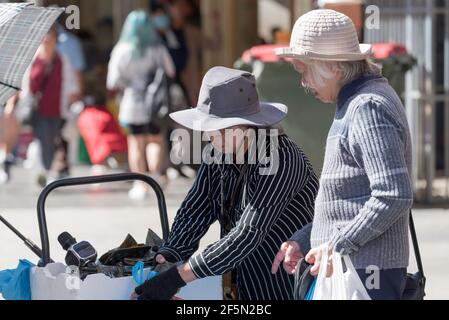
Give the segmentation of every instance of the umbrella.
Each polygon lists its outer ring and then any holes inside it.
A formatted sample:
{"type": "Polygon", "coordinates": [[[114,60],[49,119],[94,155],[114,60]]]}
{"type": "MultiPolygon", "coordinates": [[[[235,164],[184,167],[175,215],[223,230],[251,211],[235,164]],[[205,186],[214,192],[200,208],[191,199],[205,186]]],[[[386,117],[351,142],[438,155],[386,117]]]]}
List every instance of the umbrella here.
{"type": "Polygon", "coordinates": [[[1,26],[17,15],[17,14],[27,6],[31,4],[29,3],[22,3],[18,4],[14,3],[8,3],[4,4],[0,4],[0,26],[1,26]]]}
{"type": "Polygon", "coordinates": [[[50,8],[36,7],[29,3],[22,3],[18,4],[12,3],[0,3],[0,106],[6,103],[7,100],[17,92],[20,88],[24,74],[31,63],[34,56],[45,35],[64,9],[60,8],[50,8]]]}

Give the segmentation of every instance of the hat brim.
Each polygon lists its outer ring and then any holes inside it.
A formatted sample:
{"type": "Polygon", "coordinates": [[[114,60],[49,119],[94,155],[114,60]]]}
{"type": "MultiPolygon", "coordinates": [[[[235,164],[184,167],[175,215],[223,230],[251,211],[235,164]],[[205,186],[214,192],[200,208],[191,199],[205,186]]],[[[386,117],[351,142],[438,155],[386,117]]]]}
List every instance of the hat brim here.
{"type": "Polygon", "coordinates": [[[288,112],[287,106],[277,103],[260,103],[260,112],[251,115],[245,116],[223,118],[207,114],[198,110],[197,108],[181,111],[170,114],[171,119],[183,126],[192,130],[197,131],[207,132],[220,130],[240,125],[244,125],[260,127],[264,127],[274,125],[284,120],[288,112]]]}
{"type": "Polygon", "coordinates": [[[369,58],[372,54],[372,44],[360,44],[360,53],[352,53],[330,54],[323,54],[316,52],[309,51],[299,47],[294,47],[276,48],[275,51],[276,55],[283,58],[302,59],[308,59],[330,61],[358,61],[363,60],[369,58]]]}

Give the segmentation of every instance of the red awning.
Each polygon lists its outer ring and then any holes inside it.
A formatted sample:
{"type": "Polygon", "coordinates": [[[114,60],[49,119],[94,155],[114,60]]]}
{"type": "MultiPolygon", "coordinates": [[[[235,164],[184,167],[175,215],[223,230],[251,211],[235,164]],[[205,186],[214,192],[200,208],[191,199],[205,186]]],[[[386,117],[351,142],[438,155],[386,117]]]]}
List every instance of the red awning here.
{"type": "MultiPolygon", "coordinates": [[[[254,60],[259,60],[263,62],[277,62],[281,59],[276,55],[274,50],[277,48],[285,47],[285,45],[259,45],[245,51],[242,56],[243,61],[248,63],[254,60]]],[[[394,55],[403,55],[407,54],[407,50],[404,45],[397,43],[374,43],[373,46],[373,57],[376,59],[382,60],[394,55]]]]}
{"type": "Polygon", "coordinates": [[[394,55],[405,55],[407,54],[407,50],[404,45],[396,43],[374,43],[373,46],[374,58],[379,60],[386,59],[394,55]]]}
{"type": "Polygon", "coordinates": [[[263,62],[277,62],[281,59],[275,54],[275,48],[285,47],[285,45],[259,45],[261,46],[256,46],[251,48],[243,53],[242,58],[244,62],[251,62],[251,60],[259,60],[263,62]]]}

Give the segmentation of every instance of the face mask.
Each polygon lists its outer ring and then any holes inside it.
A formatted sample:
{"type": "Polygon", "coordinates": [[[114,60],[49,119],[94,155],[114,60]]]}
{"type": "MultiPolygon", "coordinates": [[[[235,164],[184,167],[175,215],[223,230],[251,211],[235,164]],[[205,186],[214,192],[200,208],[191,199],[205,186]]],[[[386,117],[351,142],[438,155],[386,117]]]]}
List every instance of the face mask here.
{"type": "Polygon", "coordinates": [[[153,17],[153,19],[152,20],[154,25],[157,29],[162,30],[168,29],[170,25],[170,21],[167,15],[160,15],[153,17]]]}

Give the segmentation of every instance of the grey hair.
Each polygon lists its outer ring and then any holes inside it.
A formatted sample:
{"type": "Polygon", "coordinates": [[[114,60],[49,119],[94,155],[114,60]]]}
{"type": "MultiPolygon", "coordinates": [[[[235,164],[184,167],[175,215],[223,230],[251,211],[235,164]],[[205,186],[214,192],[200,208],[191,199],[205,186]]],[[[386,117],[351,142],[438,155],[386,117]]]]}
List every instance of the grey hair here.
{"type": "Polygon", "coordinates": [[[332,71],[332,67],[336,66],[337,70],[341,72],[342,77],[340,85],[343,86],[349,83],[363,75],[382,75],[382,67],[369,59],[358,61],[328,61],[314,60],[302,61],[310,67],[311,76],[316,84],[322,84],[325,79],[329,79],[335,76],[334,72],[332,71]]]}
{"type": "Polygon", "coordinates": [[[341,81],[341,85],[345,85],[355,80],[363,75],[382,75],[382,67],[374,62],[370,59],[360,61],[344,62],[338,62],[337,65],[338,69],[341,71],[342,77],[341,81]]]}

